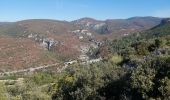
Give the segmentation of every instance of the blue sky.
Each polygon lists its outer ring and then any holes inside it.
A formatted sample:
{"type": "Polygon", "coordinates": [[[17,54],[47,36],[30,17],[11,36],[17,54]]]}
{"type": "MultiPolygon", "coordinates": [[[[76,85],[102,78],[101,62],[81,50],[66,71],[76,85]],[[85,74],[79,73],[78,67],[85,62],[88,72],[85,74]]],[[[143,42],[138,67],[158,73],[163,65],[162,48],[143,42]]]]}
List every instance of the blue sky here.
{"type": "Polygon", "coordinates": [[[147,16],[166,17],[170,17],[170,0],[0,0],[0,21],[15,21],[27,19],[50,19],[67,20],[69,21],[77,19],[84,17],[90,17],[103,20],[108,19],[129,18],[129,17],[138,16],[147,16]]]}

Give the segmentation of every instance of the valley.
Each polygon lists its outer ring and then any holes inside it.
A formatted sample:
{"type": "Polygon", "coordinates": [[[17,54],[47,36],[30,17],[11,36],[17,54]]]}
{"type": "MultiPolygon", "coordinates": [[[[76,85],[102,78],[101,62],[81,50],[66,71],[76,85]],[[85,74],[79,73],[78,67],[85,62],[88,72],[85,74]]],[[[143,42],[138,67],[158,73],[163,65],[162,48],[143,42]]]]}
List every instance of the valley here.
{"type": "Polygon", "coordinates": [[[0,83],[0,100],[170,100],[170,5],[170,0],[0,0],[0,83]]]}
{"type": "Polygon", "coordinates": [[[87,100],[87,98],[93,99],[106,100],[114,98],[113,100],[127,100],[122,98],[129,98],[129,100],[149,100],[153,98],[156,100],[169,100],[169,75],[170,49],[170,23],[169,18],[141,17],[137,18],[133,18],[125,19],[100,21],[89,18],[85,18],[70,22],[62,21],[40,19],[26,20],[17,22],[5,23],[0,23],[0,85],[2,86],[0,89],[0,94],[4,95],[5,100],[9,100],[6,98],[24,100],[70,100],[87,100]],[[164,89],[163,93],[160,89],[164,89]]]}
{"type": "Polygon", "coordinates": [[[0,28],[0,36],[1,34],[0,43],[1,50],[0,61],[0,66],[4,71],[27,68],[35,66],[48,64],[52,64],[56,62],[65,62],[71,60],[79,60],[85,63],[89,58],[87,55],[89,49],[96,49],[100,47],[106,38],[111,39],[129,35],[131,33],[139,31],[143,31],[159,24],[162,18],[148,17],[133,17],[135,18],[113,20],[109,20],[103,21],[97,20],[90,18],[84,18],[69,22],[65,21],[50,20],[40,19],[25,20],[16,22],[6,23],[1,23],[0,28]]]}

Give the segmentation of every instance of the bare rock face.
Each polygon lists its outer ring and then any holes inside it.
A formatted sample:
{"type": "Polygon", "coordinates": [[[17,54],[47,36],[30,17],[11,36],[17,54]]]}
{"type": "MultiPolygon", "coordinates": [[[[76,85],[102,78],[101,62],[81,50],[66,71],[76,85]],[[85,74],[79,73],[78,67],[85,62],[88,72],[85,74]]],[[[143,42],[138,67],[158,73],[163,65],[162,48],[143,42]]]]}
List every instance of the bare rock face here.
{"type": "Polygon", "coordinates": [[[38,42],[39,43],[41,44],[39,45],[46,49],[50,50],[51,47],[59,43],[57,42],[59,41],[54,40],[53,38],[45,37],[41,36],[37,34],[32,34],[32,33],[27,36],[29,39],[32,39],[38,42]]]}
{"type": "Polygon", "coordinates": [[[51,47],[55,44],[57,43],[53,40],[55,39],[49,38],[44,38],[42,42],[42,46],[48,49],[49,51],[51,47]]]}

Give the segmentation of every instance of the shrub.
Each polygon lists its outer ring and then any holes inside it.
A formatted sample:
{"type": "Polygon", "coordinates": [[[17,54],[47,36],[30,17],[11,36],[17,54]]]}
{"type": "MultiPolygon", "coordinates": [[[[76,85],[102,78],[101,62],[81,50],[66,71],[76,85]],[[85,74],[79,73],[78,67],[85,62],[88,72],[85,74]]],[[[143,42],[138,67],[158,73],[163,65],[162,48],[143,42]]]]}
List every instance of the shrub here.
{"type": "Polygon", "coordinates": [[[0,82],[0,100],[7,100],[7,92],[4,84],[0,82]]]}

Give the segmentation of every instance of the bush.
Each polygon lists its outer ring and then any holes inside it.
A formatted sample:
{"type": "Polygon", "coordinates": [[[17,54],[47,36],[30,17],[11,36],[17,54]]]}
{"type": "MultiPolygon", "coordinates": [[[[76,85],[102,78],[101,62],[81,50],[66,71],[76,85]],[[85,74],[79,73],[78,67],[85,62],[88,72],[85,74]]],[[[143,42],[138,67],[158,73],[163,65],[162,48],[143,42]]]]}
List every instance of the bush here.
{"type": "Polygon", "coordinates": [[[55,78],[54,77],[52,74],[52,73],[43,72],[41,73],[37,73],[27,78],[26,77],[26,82],[29,81],[30,81],[36,84],[37,85],[42,85],[46,84],[51,83],[53,82],[55,78]]]}
{"type": "Polygon", "coordinates": [[[50,96],[46,94],[41,92],[42,91],[31,91],[24,93],[22,99],[25,100],[51,100],[51,97],[50,96]]]}
{"type": "Polygon", "coordinates": [[[0,100],[7,100],[7,92],[4,84],[0,82],[0,100]]]}
{"type": "Polygon", "coordinates": [[[122,62],[123,60],[122,56],[121,56],[117,54],[116,54],[112,56],[110,60],[111,60],[111,62],[118,64],[122,62]]]}
{"type": "Polygon", "coordinates": [[[134,70],[133,71],[131,77],[131,84],[132,88],[138,92],[143,98],[144,99],[154,98],[156,99],[161,98],[163,100],[168,100],[170,91],[169,85],[170,75],[170,58],[162,58],[158,57],[160,58],[154,58],[150,60],[148,60],[140,65],[134,70]]]}
{"type": "Polygon", "coordinates": [[[144,42],[138,42],[133,45],[133,46],[135,49],[138,55],[145,55],[149,54],[148,48],[148,44],[144,42]]]}
{"type": "Polygon", "coordinates": [[[122,68],[118,67],[115,66],[108,62],[103,63],[99,62],[101,63],[95,63],[89,66],[82,66],[84,65],[74,66],[67,69],[65,74],[64,75],[56,84],[58,84],[56,88],[57,88],[55,93],[53,94],[53,98],[54,100],[59,99],[79,100],[94,99],[98,99],[103,97],[107,98],[111,98],[114,94],[114,96],[119,95],[122,93],[121,91],[124,86],[122,85],[124,84],[123,79],[119,80],[120,78],[124,76],[126,72],[122,68]],[[112,88],[117,88],[116,90],[112,90],[112,92],[107,91],[107,89],[114,89],[112,88]],[[115,92],[119,90],[120,88],[120,92],[115,92]],[[112,96],[109,95],[112,94],[112,96]],[[109,87],[112,86],[114,87],[109,87]],[[117,85],[114,85],[115,84],[117,85]]]}

